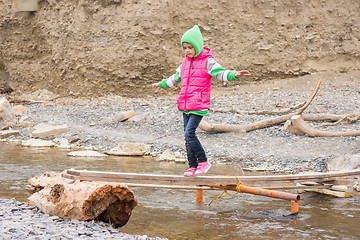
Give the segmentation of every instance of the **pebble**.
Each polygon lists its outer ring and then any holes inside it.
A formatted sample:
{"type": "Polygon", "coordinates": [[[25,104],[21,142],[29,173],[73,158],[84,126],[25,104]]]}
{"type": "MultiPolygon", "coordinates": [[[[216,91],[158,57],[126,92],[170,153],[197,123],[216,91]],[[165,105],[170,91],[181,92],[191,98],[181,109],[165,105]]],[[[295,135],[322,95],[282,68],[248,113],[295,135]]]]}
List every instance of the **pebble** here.
{"type": "Polygon", "coordinates": [[[133,240],[161,240],[161,238],[150,238],[145,235],[141,236],[124,234],[113,228],[108,224],[101,222],[92,221],[88,222],[76,220],[62,220],[56,216],[50,216],[43,213],[35,207],[29,207],[25,202],[19,202],[14,199],[0,199],[0,239],[12,239],[21,240],[25,239],[30,240],[42,240],[46,239],[53,240],[60,240],[94,239],[110,239],[133,240]]]}

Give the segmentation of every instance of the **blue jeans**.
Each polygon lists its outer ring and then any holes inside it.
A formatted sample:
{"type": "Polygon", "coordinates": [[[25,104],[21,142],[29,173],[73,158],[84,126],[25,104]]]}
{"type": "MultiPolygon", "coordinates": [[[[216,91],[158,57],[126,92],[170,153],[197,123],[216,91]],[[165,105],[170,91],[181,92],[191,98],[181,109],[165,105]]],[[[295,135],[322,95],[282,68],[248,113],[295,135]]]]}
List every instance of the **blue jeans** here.
{"type": "Polygon", "coordinates": [[[192,167],[197,168],[198,164],[199,163],[208,161],[204,150],[201,144],[196,135],[196,130],[202,118],[202,116],[201,116],[193,114],[186,115],[188,114],[183,113],[184,125],[185,139],[185,143],[187,154],[187,158],[189,162],[189,166],[192,167]]]}

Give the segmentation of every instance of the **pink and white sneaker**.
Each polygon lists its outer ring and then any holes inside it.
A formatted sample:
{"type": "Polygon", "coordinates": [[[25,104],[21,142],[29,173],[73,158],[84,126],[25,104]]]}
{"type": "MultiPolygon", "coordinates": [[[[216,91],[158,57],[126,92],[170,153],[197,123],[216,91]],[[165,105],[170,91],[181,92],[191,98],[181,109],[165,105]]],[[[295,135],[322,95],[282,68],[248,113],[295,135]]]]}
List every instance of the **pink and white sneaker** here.
{"type": "Polygon", "coordinates": [[[189,169],[185,171],[184,176],[191,177],[193,177],[195,172],[197,169],[193,167],[189,168],[189,169]]]}
{"type": "Polygon", "coordinates": [[[209,161],[205,161],[207,162],[203,162],[199,163],[199,164],[194,174],[194,176],[196,176],[204,174],[208,172],[208,171],[211,167],[211,165],[209,161]]]}

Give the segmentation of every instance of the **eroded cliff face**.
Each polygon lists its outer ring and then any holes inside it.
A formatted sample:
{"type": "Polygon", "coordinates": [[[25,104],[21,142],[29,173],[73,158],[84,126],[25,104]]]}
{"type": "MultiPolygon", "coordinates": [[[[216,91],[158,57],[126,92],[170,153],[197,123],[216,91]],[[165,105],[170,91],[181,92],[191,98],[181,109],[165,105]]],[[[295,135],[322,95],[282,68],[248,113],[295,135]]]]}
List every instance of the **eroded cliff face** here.
{"type": "Polygon", "coordinates": [[[38,12],[16,12],[11,1],[0,1],[0,85],[10,84],[18,93],[46,89],[59,94],[72,94],[78,96],[97,96],[111,93],[126,96],[140,96],[153,93],[150,84],[173,74],[184,56],[179,43],[183,33],[195,24],[199,25],[204,38],[204,45],[211,48],[217,61],[229,69],[249,69],[253,75],[249,79],[255,81],[296,76],[319,72],[354,72],[360,70],[360,2],[356,0],[326,0],[283,0],[277,1],[265,0],[224,1],[218,0],[180,1],[94,0],[40,0],[38,12]]]}

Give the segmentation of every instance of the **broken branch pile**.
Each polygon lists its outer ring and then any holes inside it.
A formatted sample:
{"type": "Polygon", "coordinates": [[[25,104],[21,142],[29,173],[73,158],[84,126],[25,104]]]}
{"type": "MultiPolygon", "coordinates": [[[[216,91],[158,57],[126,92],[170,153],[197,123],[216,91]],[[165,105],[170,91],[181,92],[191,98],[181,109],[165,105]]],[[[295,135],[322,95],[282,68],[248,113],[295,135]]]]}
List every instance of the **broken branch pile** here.
{"type": "MultiPolygon", "coordinates": [[[[286,115],[279,116],[248,124],[237,125],[209,123],[203,118],[199,125],[199,128],[207,132],[216,132],[220,133],[229,132],[239,132],[243,133],[280,124],[285,122],[285,131],[301,134],[306,134],[313,137],[323,137],[346,136],[360,136],[360,131],[334,132],[330,132],[318,130],[308,125],[305,121],[330,121],[338,123],[348,118],[352,122],[357,122],[360,118],[360,112],[341,115],[333,114],[302,114],[308,106],[309,106],[316,95],[320,87],[322,81],[320,80],[314,90],[310,98],[303,104],[282,110],[272,111],[264,111],[260,114],[287,113],[286,115]],[[296,113],[288,113],[291,110],[295,110],[301,108],[296,113]]],[[[225,110],[221,110],[221,112],[228,112],[225,110]]]]}

